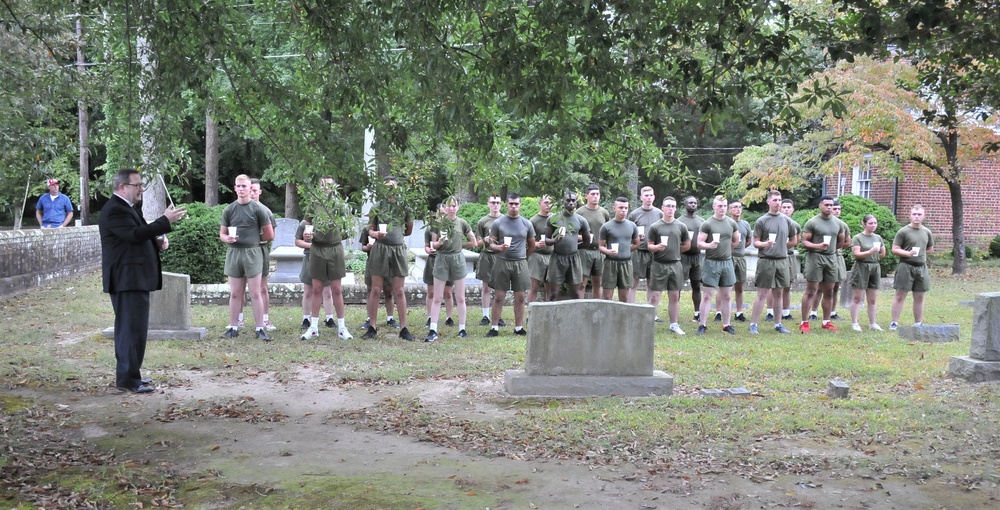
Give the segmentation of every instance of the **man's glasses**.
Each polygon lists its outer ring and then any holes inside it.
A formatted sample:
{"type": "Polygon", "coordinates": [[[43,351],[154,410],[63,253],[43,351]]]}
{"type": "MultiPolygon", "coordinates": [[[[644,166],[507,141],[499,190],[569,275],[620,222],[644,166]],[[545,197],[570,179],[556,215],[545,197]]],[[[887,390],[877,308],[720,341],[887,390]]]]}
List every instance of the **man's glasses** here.
{"type": "Polygon", "coordinates": [[[144,188],[146,184],[142,183],[125,183],[126,186],[132,186],[140,188],[144,188]]]}

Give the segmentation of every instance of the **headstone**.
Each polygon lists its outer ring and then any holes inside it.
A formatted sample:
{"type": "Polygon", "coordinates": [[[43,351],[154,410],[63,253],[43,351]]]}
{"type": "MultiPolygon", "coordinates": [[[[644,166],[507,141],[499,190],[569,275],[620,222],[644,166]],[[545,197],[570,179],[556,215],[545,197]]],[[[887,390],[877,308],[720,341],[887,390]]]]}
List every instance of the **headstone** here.
{"type": "Polygon", "coordinates": [[[849,397],[849,385],[845,382],[833,380],[828,383],[827,394],[828,397],[842,399],[849,397]]]}
{"type": "Polygon", "coordinates": [[[275,261],[275,270],[269,276],[269,283],[300,283],[299,277],[301,270],[304,257],[304,252],[303,248],[292,246],[281,246],[272,248],[270,255],[271,260],[275,261]]]}
{"type": "Polygon", "coordinates": [[[703,396],[723,397],[727,394],[723,391],[718,389],[702,389],[698,392],[703,396]]]}
{"type": "Polygon", "coordinates": [[[961,378],[973,382],[1000,381],[1000,292],[980,294],[975,298],[970,356],[952,356],[949,362],[949,374],[954,377],[961,378]]]}
{"type": "MultiPolygon", "coordinates": [[[[162,290],[150,292],[150,309],[148,333],[148,340],[182,339],[197,340],[204,339],[207,333],[206,328],[196,327],[191,327],[191,292],[190,275],[164,272],[162,276],[163,281],[162,290]]],[[[105,329],[102,333],[105,338],[114,338],[114,327],[105,329]]]]}
{"type": "Polygon", "coordinates": [[[528,335],[524,370],[508,370],[505,375],[505,387],[511,395],[573,396],[621,395],[625,396],[672,395],[673,377],[654,369],[654,354],[655,310],[652,306],[622,303],[614,301],[585,299],[531,304],[527,327],[528,335]]]}
{"type": "Polygon", "coordinates": [[[910,341],[917,341],[933,343],[939,343],[959,341],[960,337],[959,325],[955,324],[953,325],[931,325],[909,326],[899,326],[897,333],[900,338],[910,341]]]}
{"type": "Polygon", "coordinates": [[[733,396],[751,396],[751,392],[742,386],[737,388],[731,388],[725,389],[726,394],[733,396]]]}
{"type": "Polygon", "coordinates": [[[276,220],[277,224],[274,240],[272,244],[272,248],[287,246],[295,247],[295,236],[300,220],[289,218],[279,218],[276,220]]]}

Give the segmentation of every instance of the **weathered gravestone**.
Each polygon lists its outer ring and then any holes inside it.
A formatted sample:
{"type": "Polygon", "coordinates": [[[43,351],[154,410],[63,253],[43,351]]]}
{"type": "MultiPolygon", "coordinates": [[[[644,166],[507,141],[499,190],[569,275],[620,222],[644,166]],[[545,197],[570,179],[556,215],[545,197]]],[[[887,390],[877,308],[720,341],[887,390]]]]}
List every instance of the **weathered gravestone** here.
{"type": "Polygon", "coordinates": [[[960,340],[960,328],[956,323],[951,325],[931,325],[909,326],[899,326],[897,333],[900,338],[910,341],[918,341],[932,343],[954,342],[960,340]]]}
{"type": "Polygon", "coordinates": [[[954,377],[965,379],[971,382],[1000,381],[1000,292],[978,294],[975,300],[970,356],[952,356],[949,363],[949,374],[954,377]]]}
{"type": "Polygon", "coordinates": [[[525,370],[508,370],[505,375],[505,387],[510,395],[553,396],[587,396],[610,395],[635,396],[672,394],[673,377],[654,368],[654,351],[655,311],[652,306],[621,303],[616,301],[585,299],[544,303],[531,303],[527,327],[528,333],[525,370]]]}
{"type": "MultiPolygon", "coordinates": [[[[148,333],[148,340],[180,339],[197,340],[204,339],[207,333],[206,328],[191,326],[191,292],[190,275],[164,272],[162,274],[163,281],[162,290],[150,292],[150,311],[148,333]]],[[[105,338],[114,338],[114,327],[104,329],[102,333],[105,338]]]]}
{"type": "Polygon", "coordinates": [[[299,283],[299,276],[304,256],[303,249],[295,246],[295,234],[298,228],[299,220],[287,218],[278,218],[277,227],[270,257],[275,261],[275,271],[269,275],[269,283],[299,283]]]}

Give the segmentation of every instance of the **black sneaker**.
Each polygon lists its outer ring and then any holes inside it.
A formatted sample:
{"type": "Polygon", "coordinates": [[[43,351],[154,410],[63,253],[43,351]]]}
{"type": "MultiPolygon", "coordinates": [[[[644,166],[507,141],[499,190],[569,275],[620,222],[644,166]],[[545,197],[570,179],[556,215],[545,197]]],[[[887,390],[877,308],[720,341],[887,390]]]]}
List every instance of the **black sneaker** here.
{"type": "Polygon", "coordinates": [[[774,314],[769,312],[769,313],[766,314],[765,321],[772,322],[773,322],[774,318],[774,314]]]}
{"type": "Polygon", "coordinates": [[[376,328],[369,326],[366,331],[362,337],[364,339],[373,339],[377,336],[377,332],[376,328]]]}
{"type": "Polygon", "coordinates": [[[431,319],[429,316],[426,321],[425,326],[427,328],[429,328],[431,323],[431,319]]]}
{"type": "Polygon", "coordinates": [[[271,338],[266,332],[264,329],[257,329],[255,333],[256,338],[265,342],[270,342],[271,338]]]}
{"type": "Polygon", "coordinates": [[[657,316],[655,316],[654,319],[654,323],[664,323],[665,321],[657,316]]]}
{"type": "Polygon", "coordinates": [[[445,325],[449,327],[453,327],[456,325],[455,324],[454,320],[450,317],[448,317],[445,322],[445,325]]]}
{"type": "Polygon", "coordinates": [[[782,320],[786,320],[790,321],[794,320],[793,316],[790,314],[786,314],[788,315],[782,315],[782,320]]]}
{"type": "Polygon", "coordinates": [[[483,316],[483,317],[479,323],[479,326],[490,326],[491,322],[489,318],[485,316],[483,316]]]}
{"type": "Polygon", "coordinates": [[[300,327],[301,330],[305,330],[309,328],[311,324],[310,319],[306,318],[304,318],[300,327]]]}
{"type": "Polygon", "coordinates": [[[487,333],[485,336],[488,338],[496,337],[500,336],[498,330],[494,329],[491,328],[487,333]]]}
{"type": "Polygon", "coordinates": [[[327,328],[335,328],[337,325],[335,320],[331,317],[325,319],[324,323],[327,328]]]}
{"type": "Polygon", "coordinates": [[[735,316],[735,320],[739,322],[747,322],[747,319],[743,313],[740,313],[735,316]]]}
{"type": "Polygon", "coordinates": [[[831,320],[842,320],[842,318],[835,312],[831,314],[831,320]]]}
{"type": "Polygon", "coordinates": [[[815,313],[810,313],[809,318],[809,320],[817,320],[818,318],[817,314],[815,313]]]}
{"type": "Polygon", "coordinates": [[[227,328],[225,332],[219,337],[222,338],[235,338],[239,336],[239,332],[238,329],[228,328],[227,328]]]}
{"type": "Polygon", "coordinates": [[[515,330],[515,335],[520,336],[527,336],[527,332],[526,329],[523,328],[519,330],[515,330]]]}
{"type": "Polygon", "coordinates": [[[696,333],[698,335],[703,335],[706,333],[707,329],[708,328],[704,325],[699,325],[699,326],[696,333]]]}
{"type": "Polygon", "coordinates": [[[458,336],[461,338],[467,338],[468,336],[468,334],[465,329],[463,329],[458,332],[458,336]]]}
{"type": "Polygon", "coordinates": [[[724,327],[723,326],[722,331],[731,335],[735,335],[737,333],[732,325],[728,325],[724,327]]]}
{"type": "MultiPolygon", "coordinates": [[[[424,342],[434,342],[439,336],[437,332],[433,330],[430,330],[428,334],[424,339],[424,342]]],[[[402,331],[400,334],[402,338],[402,331]]]]}
{"type": "Polygon", "coordinates": [[[722,320],[722,316],[721,312],[717,312],[714,319],[715,322],[721,322],[722,320]]]}
{"type": "Polygon", "coordinates": [[[399,338],[409,341],[413,341],[415,340],[415,336],[408,331],[408,328],[404,327],[400,330],[399,334],[399,338]]]}
{"type": "Polygon", "coordinates": [[[506,325],[505,321],[501,318],[500,317],[498,324],[499,327],[506,327],[506,325]]]}
{"type": "Polygon", "coordinates": [[[362,330],[367,330],[372,327],[371,326],[370,319],[366,319],[363,323],[361,327],[362,330]]]}
{"type": "Polygon", "coordinates": [[[700,319],[699,315],[694,315],[692,319],[692,322],[696,323],[700,323],[700,319]]]}
{"type": "Polygon", "coordinates": [[[386,321],[386,325],[396,329],[400,329],[400,325],[399,324],[394,317],[386,321]]]}

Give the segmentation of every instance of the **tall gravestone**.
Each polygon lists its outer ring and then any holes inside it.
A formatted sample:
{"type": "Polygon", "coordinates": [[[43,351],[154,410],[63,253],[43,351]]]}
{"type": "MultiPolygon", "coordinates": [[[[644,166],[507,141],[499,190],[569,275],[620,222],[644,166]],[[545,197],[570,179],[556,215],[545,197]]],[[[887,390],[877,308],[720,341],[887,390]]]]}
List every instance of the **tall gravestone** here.
{"type": "Polygon", "coordinates": [[[975,300],[970,355],[951,357],[949,364],[949,374],[954,377],[965,379],[972,382],[1000,381],[1000,292],[978,294],[975,300]]]}
{"type": "Polygon", "coordinates": [[[304,253],[303,249],[295,246],[295,234],[298,228],[299,220],[287,218],[278,218],[277,227],[271,253],[271,259],[275,261],[275,271],[269,275],[269,283],[299,283],[299,275],[301,270],[304,253]]]}
{"type": "MultiPolygon", "coordinates": [[[[191,292],[190,275],[164,272],[162,276],[163,281],[162,290],[150,292],[150,310],[148,332],[148,340],[177,339],[202,340],[208,334],[205,327],[191,327],[191,292]]],[[[103,337],[114,338],[114,327],[103,330],[103,337]]]]}
{"type": "Polygon", "coordinates": [[[505,375],[505,388],[511,395],[532,396],[584,396],[617,395],[627,396],[670,395],[673,389],[673,377],[654,368],[654,354],[655,310],[652,306],[621,303],[616,301],[584,299],[546,303],[531,303],[527,327],[528,335],[524,370],[508,370],[505,375]]]}

